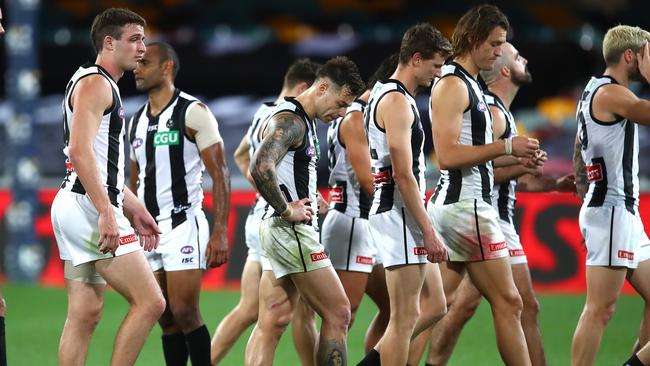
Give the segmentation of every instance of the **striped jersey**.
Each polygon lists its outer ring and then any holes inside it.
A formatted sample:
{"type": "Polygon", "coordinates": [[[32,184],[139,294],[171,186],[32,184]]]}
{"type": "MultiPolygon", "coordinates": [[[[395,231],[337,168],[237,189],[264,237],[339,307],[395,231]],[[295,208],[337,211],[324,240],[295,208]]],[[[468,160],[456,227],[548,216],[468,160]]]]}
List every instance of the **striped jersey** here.
{"type": "MultiPolygon", "coordinates": [[[[484,94],[485,87],[480,75],[476,80],[458,63],[452,62],[442,67],[442,76],[434,81],[432,89],[436,87],[439,81],[447,77],[458,77],[466,84],[470,101],[469,105],[462,115],[462,125],[458,143],[465,145],[481,145],[493,143],[492,118],[484,94]]],[[[435,205],[452,204],[464,199],[481,199],[492,205],[493,170],[491,161],[474,166],[458,169],[441,169],[440,178],[431,200],[435,205]]]]}
{"type": "Polygon", "coordinates": [[[71,78],[67,85],[63,102],[64,153],[66,157],[66,175],[61,186],[62,189],[85,195],[86,192],[70,161],[68,152],[73,110],[72,101],[72,94],[78,82],[85,77],[92,75],[101,75],[109,81],[113,96],[113,105],[104,111],[93,145],[93,150],[97,163],[97,170],[100,176],[100,180],[107,191],[110,202],[118,208],[123,202],[124,170],[125,157],[123,141],[126,132],[123,107],[118,86],[107,71],[99,65],[88,63],[80,67],[71,78]]]}
{"type": "MultiPolygon", "coordinates": [[[[514,209],[516,202],[516,195],[517,179],[512,179],[507,182],[494,185],[492,201],[493,206],[497,211],[501,220],[513,223],[514,209]]],[[[506,107],[498,96],[486,90],[485,97],[487,104],[495,106],[502,111],[505,117],[506,126],[503,134],[497,138],[502,139],[517,136],[518,133],[513,115],[506,107]]]]}
{"type": "Polygon", "coordinates": [[[131,159],[136,162],[138,169],[138,178],[137,195],[155,219],[159,221],[172,218],[172,229],[186,221],[188,210],[191,214],[201,210],[203,198],[202,181],[202,173],[204,169],[199,150],[194,139],[186,134],[186,112],[191,105],[199,102],[196,98],[177,89],[172,98],[162,111],[155,116],[151,114],[149,103],[144,104],[131,118],[130,125],[131,159]]]}
{"type": "MultiPolygon", "coordinates": [[[[309,118],[301,104],[294,98],[286,97],[284,101],[278,104],[274,110],[272,116],[285,112],[289,112],[295,114],[301,118],[305,124],[306,129],[302,144],[297,148],[291,148],[283,157],[276,167],[277,178],[280,189],[288,203],[309,197],[313,211],[311,224],[318,230],[317,174],[317,166],[320,155],[320,148],[316,128],[316,121],[309,118]]],[[[272,206],[268,204],[263,219],[273,216],[279,216],[272,206]]]]}
{"type": "MultiPolygon", "coordinates": [[[[329,196],[332,208],[351,217],[368,219],[369,212],[371,203],[371,199],[361,188],[346,152],[346,147],[339,138],[341,123],[346,116],[333,120],[328,129],[328,138],[329,168],[330,172],[329,179],[329,196]]],[[[355,112],[362,113],[366,104],[363,100],[355,100],[347,110],[345,115],[355,112]]]]}
{"type": "Polygon", "coordinates": [[[387,79],[376,83],[371,92],[368,105],[364,112],[366,129],[368,136],[375,192],[370,214],[377,214],[396,208],[405,207],[400,193],[392,177],[392,164],[385,129],[378,126],[376,116],[377,108],[382,99],[390,93],[397,92],[405,96],[412,110],[414,117],[411,126],[411,136],[410,147],[412,154],[412,172],[416,179],[421,197],[424,202],[426,189],[425,174],[425,167],[423,150],[424,142],[424,134],[417,106],[413,97],[399,80],[387,79]]]}
{"type": "MultiPolygon", "coordinates": [[[[275,103],[271,102],[264,102],[258,109],[254,115],[251,125],[247,131],[246,135],[249,145],[249,155],[252,162],[254,154],[262,141],[261,134],[266,122],[271,115],[275,107],[275,103]]],[[[267,204],[266,200],[258,194],[256,194],[256,200],[250,212],[251,214],[258,211],[266,208],[267,204]]]]}
{"type": "Polygon", "coordinates": [[[618,82],[609,76],[600,76],[591,78],[584,91],[578,105],[577,112],[578,135],[581,146],[581,152],[586,168],[589,187],[583,202],[589,207],[610,206],[625,206],[628,211],[634,214],[638,211],[639,196],[638,163],[639,146],[637,124],[631,121],[621,117],[611,122],[604,122],[597,119],[593,114],[593,98],[596,92],[601,86],[618,82]]]}

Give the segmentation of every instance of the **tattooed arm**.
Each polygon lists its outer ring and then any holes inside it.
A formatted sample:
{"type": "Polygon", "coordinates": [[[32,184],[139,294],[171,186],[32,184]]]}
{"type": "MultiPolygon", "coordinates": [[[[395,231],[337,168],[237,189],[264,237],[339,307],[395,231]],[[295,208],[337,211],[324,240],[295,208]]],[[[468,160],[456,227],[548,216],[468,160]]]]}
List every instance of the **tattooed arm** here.
{"type": "Polygon", "coordinates": [[[573,161],[573,166],[574,170],[576,191],[578,196],[583,200],[588,188],[586,171],[585,164],[582,157],[581,152],[581,144],[578,136],[576,136],[574,148],[573,161]]]}
{"type": "Polygon", "coordinates": [[[261,144],[253,157],[250,166],[250,172],[259,193],[282,217],[290,221],[304,221],[307,217],[298,215],[305,208],[297,206],[304,205],[305,199],[291,203],[286,202],[285,198],[280,189],[276,172],[276,166],[286,154],[289,149],[300,146],[303,142],[307,126],[300,117],[290,112],[280,112],[269,121],[261,144]],[[297,217],[292,214],[293,208],[302,208],[296,212],[297,217]]]}

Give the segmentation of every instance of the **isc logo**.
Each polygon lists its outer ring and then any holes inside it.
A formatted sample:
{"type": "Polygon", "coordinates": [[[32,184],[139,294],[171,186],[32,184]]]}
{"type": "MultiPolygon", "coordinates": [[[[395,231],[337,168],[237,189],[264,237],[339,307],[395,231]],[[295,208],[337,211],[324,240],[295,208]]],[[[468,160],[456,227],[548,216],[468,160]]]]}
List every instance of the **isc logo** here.
{"type": "Polygon", "coordinates": [[[154,135],[154,147],[165,146],[178,145],[180,142],[179,135],[179,131],[175,130],[170,131],[158,132],[154,135]]]}

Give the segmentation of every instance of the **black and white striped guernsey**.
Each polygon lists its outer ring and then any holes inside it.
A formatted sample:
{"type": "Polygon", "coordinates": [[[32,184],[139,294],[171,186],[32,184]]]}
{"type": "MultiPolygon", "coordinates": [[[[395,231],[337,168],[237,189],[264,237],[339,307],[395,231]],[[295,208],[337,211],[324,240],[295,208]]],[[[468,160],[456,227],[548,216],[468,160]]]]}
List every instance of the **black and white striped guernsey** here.
{"type": "Polygon", "coordinates": [[[405,207],[400,193],[393,179],[391,158],[384,128],[378,126],[376,116],[377,106],[386,95],[395,92],[403,94],[411,107],[414,119],[411,125],[412,172],[416,179],[421,197],[424,202],[426,189],[425,174],[425,166],[423,150],[424,142],[424,134],[417,106],[413,97],[399,80],[389,79],[376,82],[371,92],[368,105],[364,112],[366,129],[368,136],[375,192],[370,214],[376,214],[388,211],[392,209],[405,207]]]}
{"type": "Polygon", "coordinates": [[[157,221],[172,218],[172,229],[186,221],[188,212],[192,214],[201,210],[203,198],[202,181],[202,173],[204,169],[199,150],[194,139],[187,135],[185,121],[188,108],[199,101],[194,97],[176,89],[174,96],[159,114],[155,116],[151,115],[148,102],[142,106],[131,119],[130,126],[131,157],[137,164],[139,171],[137,193],[139,199],[143,201],[148,210],[157,221]]]}
{"type": "MultiPolygon", "coordinates": [[[[252,122],[247,131],[246,135],[249,145],[249,155],[251,162],[254,154],[261,143],[262,139],[261,138],[262,131],[265,125],[275,108],[275,103],[271,102],[264,102],[258,109],[254,115],[252,122]]],[[[264,209],[267,205],[265,199],[258,194],[256,194],[256,200],[250,212],[253,213],[260,209],[264,209]]]]}
{"type": "Polygon", "coordinates": [[[125,158],[123,141],[126,132],[123,107],[118,86],[107,71],[98,65],[87,63],[80,67],[71,78],[67,85],[63,102],[64,153],[66,157],[66,175],[61,186],[62,189],[81,194],[86,194],[85,190],[70,162],[68,152],[73,110],[71,97],[78,82],[85,77],[93,75],[101,75],[109,81],[113,96],[113,104],[103,114],[93,145],[93,149],[97,163],[97,169],[102,183],[107,190],[110,201],[114,206],[119,207],[123,201],[124,173],[125,158]]]}
{"type": "Polygon", "coordinates": [[[614,121],[605,122],[597,119],[593,114],[593,98],[597,90],[602,86],[618,82],[610,76],[592,77],[586,86],[578,105],[577,113],[578,135],[581,146],[581,154],[586,166],[589,187],[583,202],[589,207],[612,206],[623,206],[630,212],[634,214],[638,211],[639,198],[638,159],[639,145],[637,124],[632,121],[620,117],[614,121]]]}
{"type": "MultiPolygon", "coordinates": [[[[462,125],[458,143],[465,145],[471,145],[475,146],[493,143],[492,118],[484,94],[485,86],[480,76],[476,80],[458,63],[452,62],[442,67],[442,76],[434,81],[432,89],[445,77],[458,77],[466,84],[470,101],[469,105],[462,115],[462,125]]],[[[492,188],[494,183],[492,161],[470,167],[458,169],[441,169],[440,178],[431,200],[435,205],[450,204],[466,199],[481,199],[492,205],[492,188]]]]}
{"type": "MultiPolygon", "coordinates": [[[[513,223],[514,211],[516,200],[516,195],[517,179],[512,179],[507,182],[494,185],[492,202],[493,206],[499,214],[500,219],[508,222],[513,223]]],[[[500,98],[486,89],[485,94],[485,98],[489,106],[494,106],[501,110],[505,117],[506,126],[504,132],[498,139],[505,139],[512,136],[517,136],[518,133],[513,115],[506,107],[500,98]]]]}
{"type": "MultiPolygon", "coordinates": [[[[329,167],[330,173],[329,177],[330,199],[334,209],[351,217],[367,219],[370,210],[371,198],[362,190],[358,180],[346,153],[346,146],[340,141],[339,136],[341,123],[345,116],[332,121],[328,129],[328,139],[329,167]]],[[[346,111],[346,117],[349,113],[358,112],[363,113],[366,103],[360,100],[355,100],[352,104],[346,111]]]]}
{"type": "MultiPolygon", "coordinates": [[[[309,118],[301,104],[294,98],[286,97],[284,101],[278,104],[274,110],[272,116],[285,112],[293,113],[300,117],[305,124],[306,129],[302,144],[298,148],[290,149],[276,166],[277,179],[281,190],[287,202],[291,202],[305,198],[309,198],[314,213],[310,224],[318,230],[317,174],[317,166],[320,156],[320,148],[316,128],[316,121],[309,118]]],[[[279,215],[272,206],[268,204],[263,219],[279,215]]]]}

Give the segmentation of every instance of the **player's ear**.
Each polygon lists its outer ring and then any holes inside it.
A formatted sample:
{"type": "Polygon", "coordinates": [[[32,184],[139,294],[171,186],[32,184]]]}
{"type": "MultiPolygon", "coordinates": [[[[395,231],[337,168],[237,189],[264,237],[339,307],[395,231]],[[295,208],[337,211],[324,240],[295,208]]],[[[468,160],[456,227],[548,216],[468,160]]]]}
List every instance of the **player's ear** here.
{"type": "Polygon", "coordinates": [[[325,94],[325,93],[329,88],[330,86],[327,80],[321,80],[318,85],[317,89],[318,93],[319,96],[325,94]]]}
{"type": "Polygon", "coordinates": [[[413,66],[419,65],[422,61],[422,55],[420,52],[416,52],[412,55],[411,60],[411,62],[413,66]]]}
{"type": "Polygon", "coordinates": [[[502,66],[500,71],[503,77],[509,77],[511,75],[511,71],[509,67],[505,66],[502,66]]]}
{"type": "Polygon", "coordinates": [[[632,63],[636,58],[635,52],[630,49],[626,49],[623,53],[622,57],[624,62],[627,64],[632,63]]]}
{"type": "Polygon", "coordinates": [[[310,85],[308,83],[304,82],[300,82],[296,87],[295,89],[296,91],[296,95],[298,95],[300,94],[309,88],[310,85]]]}
{"type": "Polygon", "coordinates": [[[113,51],[114,49],[114,43],[115,39],[109,35],[106,35],[103,40],[103,45],[102,49],[105,49],[109,51],[113,51]]]}

